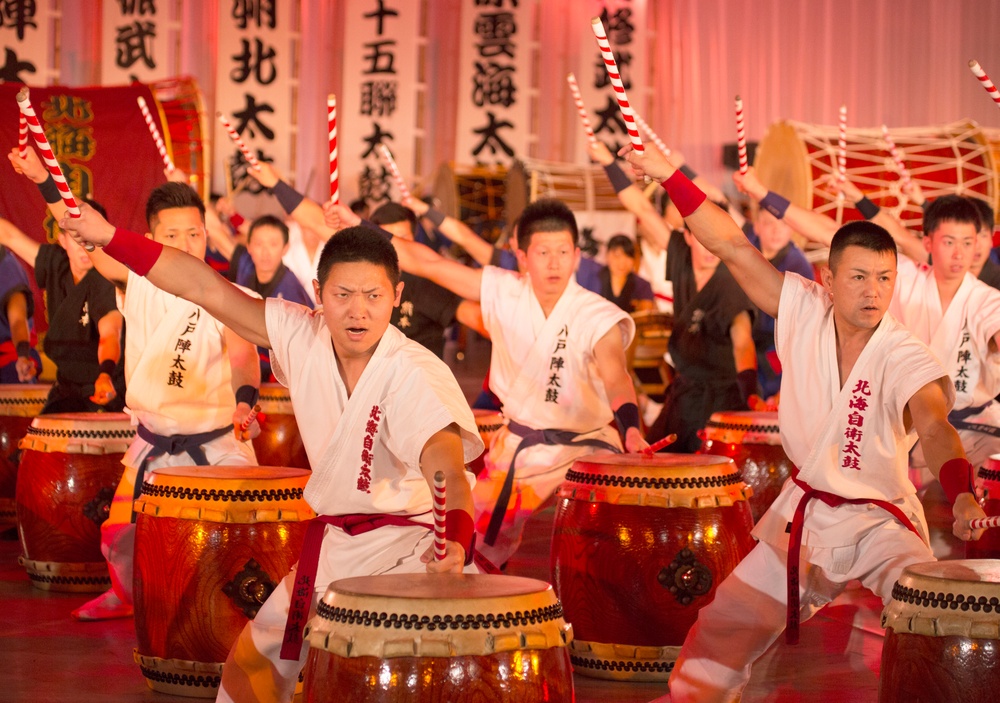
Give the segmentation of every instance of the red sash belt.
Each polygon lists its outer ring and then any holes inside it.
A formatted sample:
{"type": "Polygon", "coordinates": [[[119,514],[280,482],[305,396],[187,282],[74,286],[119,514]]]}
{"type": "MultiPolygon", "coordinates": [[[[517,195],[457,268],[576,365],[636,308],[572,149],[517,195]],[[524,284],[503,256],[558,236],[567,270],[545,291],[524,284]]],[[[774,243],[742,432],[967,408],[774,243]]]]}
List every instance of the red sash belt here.
{"type": "Polygon", "coordinates": [[[787,564],[787,592],[786,643],[792,645],[797,644],[799,639],[800,611],[799,589],[800,555],[805,511],[808,504],[812,499],[818,499],[831,507],[846,505],[873,504],[887,511],[903,525],[919,537],[919,533],[912,523],[899,507],[885,500],[868,498],[850,499],[828,492],[812,488],[797,476],[797,472],[793,472],[792,481],[805,492],[797,506],[791,524],[787,564]]]}

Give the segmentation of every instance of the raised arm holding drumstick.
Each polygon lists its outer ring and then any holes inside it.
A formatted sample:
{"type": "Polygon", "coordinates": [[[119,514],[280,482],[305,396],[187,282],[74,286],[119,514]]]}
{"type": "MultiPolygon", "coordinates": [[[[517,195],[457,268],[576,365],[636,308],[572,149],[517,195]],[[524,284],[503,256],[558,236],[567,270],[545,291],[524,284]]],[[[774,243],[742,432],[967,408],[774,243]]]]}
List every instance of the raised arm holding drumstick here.
{"type": "Polygon", "coordinates": [[[932,559],[922,507],[907,476],[907,435],[914,430],[928,448],[928,461],[953,505],[954,533],[963,540],[979,538],[982,530],[970,530],[969,519],[985,517],[972,490],[972,469],[947,415],[953,394],[952,383],[928,349],[886,313],[896,277],[895,242],[882,228],[867,222],[848,223],[831,238],[830,268],[823,273],[823,288],[792,273],[779,273],[749,242],[734,222],[653,150],[638,154],[626,146],[622,151],[638,174],[662,181],[694,235],[725,263],[759,308],[776,318],[776,343],[784,371],[779,419],[783,446],[798,469],[753,532],[761,542],[720,586],[712,603],[702,609],[685,642],[669,683],[674,703],[733,700],[748,683],[751,665],[788,625],[787,639],[796,641],[798,625],[857,578],[887,602],[897,577],[908,564],[932,559]],[[854,544],[853,558],[845,562],[835,548],[854,544]],[[799,579],[800,559],[808,576],[799,579]]]}

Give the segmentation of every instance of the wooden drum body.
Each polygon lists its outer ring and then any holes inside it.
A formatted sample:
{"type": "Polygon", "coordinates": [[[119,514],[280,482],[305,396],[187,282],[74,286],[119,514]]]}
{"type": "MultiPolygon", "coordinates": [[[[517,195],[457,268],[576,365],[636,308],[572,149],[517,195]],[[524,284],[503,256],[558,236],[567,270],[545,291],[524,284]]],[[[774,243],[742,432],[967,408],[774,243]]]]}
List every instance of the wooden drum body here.
{"type": "Polygon", "coordinates": [[[719,584],[753,547],[751,514],[745,485],[735,464],[728,458],[702,455],[658,454],[651,457],[600,453],[575,462],[558,491],[551,559],[553,584],[575,633],[570,652],[576,672],[601,678],[643,681],[667,681],[682,643],[701,607],[711,601],[719,584]]]}
{"type": "Polygon", "coordinates": [[[209,466],[160,468],[147,473],[140,496],[136,501],[136,546],[134,566],[134,598],[137,645],[135,658],[152,690],[194,697],[216,697],[223,663],[242,629],[298,559],[308,520],[315,515],[301,496],[310,472],[298,468],[209,466]]]}
{"type": "Polygon", "coordinates": [[[730,457],[742,472],[743,480],[753,489],[749,502],[755,524],[777,497],[783,484],[791,474],[794,466],[781,445],[777,412],[727,411],[712,414],[702,433],[702,445],[699,453],[730,457]]]}
{"type": "Polygon", "coordinates": [[[39,414],[43,408],[51,386],[44,384],[0,384],[0,531],[16,526],[16,513],[15,504],[17,469],[20,457],[18,453],[18,442],[24,437],[33,418],[39,414]]]}
{"type": "MultiPolygon", "coordinates": [[[[994,455],[987,459],[984,466],[980,467],[978,471],[978,483],[983,488],[984,496],[981,505],[988,516],[1000,516],[1000,455],[994,455]]],[[[965,542],[965,556],[969,559],[1000,559],[1000,529],[986,529],[979,540],[965,542]]]]}
{"type": "Polygon", "coordinates": [[[1000,690],[1000,562],[993,560],[955,560],[911,565],[904,570],[893,590],[892,599],[883,611],[882,620],[886,635],[882,653],[879,695],[879,703],[934,703],[946,701],[961,701],[965,703],[994,703],[1000,690]]]}
{"type": "Polygon", "coordinates": [[[24,556],[20,559],[35,587],[45,590],[102,592],[111,585],[100,542],[100,526],[107,517],[115,490],[124,470],[121,459],[136,433],[125,413],[75,413],[43,415],[33,419],[20,445],[22,452],[16,487],[16,509],[19,535],[24,556]]]}
{"type": "Polygon", "coordinates": [[[310,647],[304,689],[305,703],[325,703],[329,701],[363,701],[370,703],[437,701],[456,703],[502,700],[506,703],[567,702],[574,700],[572,670],[566,645],[572,638],[572,629],[564,622],[562,609],[549,583],[518,577],[471,574],[396,574],[338,580],[330,585],[305,633],[310,647]]]}
{"type": "Polygon", "coordinates": [[[310,466],[294,415],[288,390],[279,384],[261,384],[259,403],[265,417],[260,435],[252,440],[258,463],[263,466],[282,466],[309,469],[310,466]]]}

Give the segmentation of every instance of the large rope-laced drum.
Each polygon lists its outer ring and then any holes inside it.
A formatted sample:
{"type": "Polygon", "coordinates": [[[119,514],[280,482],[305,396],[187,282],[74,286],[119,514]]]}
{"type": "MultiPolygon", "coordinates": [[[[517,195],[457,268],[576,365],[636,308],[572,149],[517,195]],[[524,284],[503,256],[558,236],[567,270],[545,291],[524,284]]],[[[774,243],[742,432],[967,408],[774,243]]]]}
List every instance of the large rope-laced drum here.
{"type": "MultiPolygon", "coordinates": [[[[903,154],[907,170],[928,199],[947,194],[972,195],[985,199],[996,211],[1000,197],[997,178],[998,148],[974,121],[960,121],[948,125],[889,129],[892,139],[903,154]]],[[[837,147],[840,129],[835,125],[819,125],[788,120],[771,125],[758,146],[755,167],[763,184],[798,205],[829,215],[840,222],[862,219],[861,214],[838,199],[836,188],[829,185],[829,178],[837,174],[837,147]]],[[[922,210],[901,193],[901,179],[880,127],[847,129],[847,175],[873,202],[890,210],[911,227],[920,229],[922,210]]]]}
{"type": "Polygon", "coordinates": [[[17,469],[20,457],[18,451],[18,442],[26,433],[34,417],[40,413],[44,406],[51,386],[46,384],[0,384],[0,531],[16,526],[15,494],[16,488],[17,469]]]}

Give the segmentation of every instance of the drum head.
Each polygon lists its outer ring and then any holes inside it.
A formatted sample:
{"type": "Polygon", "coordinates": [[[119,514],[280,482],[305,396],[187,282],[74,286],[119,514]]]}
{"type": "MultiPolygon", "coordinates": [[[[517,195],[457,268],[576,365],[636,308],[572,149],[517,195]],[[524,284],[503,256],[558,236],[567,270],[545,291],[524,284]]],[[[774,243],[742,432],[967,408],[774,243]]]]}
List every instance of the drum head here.
{"type": "Polygon", "coordinates": [[[124,453],[135,436],[135,429],[126,413],[67,413],[43,415],[35,417],[20,444],[21,448],[45,452],[100,454],[124,453]]]}
{"type": "Polygon", "coordinates": [[[46,384],[0,384],[0,416],[27,417],[34,417],[42,410],[47,399],[51,386],[46,384]]]}
{"type": "Polygon", "coordinates": [[[704,429],[704,439],[736,444],[764,444],[777,445],[781,444],[777,412],[735,411],[713,412],[704,429]]]}
{"type": "Polygon", "coordinates": [[[896,631],[935,637],[956,635],[977,638],[1000,639],[1000,561],[991,559],[970,559],[920,563],[906,567],[893,589],[892,599],[883,612],[882,626],[896,631]]]}

